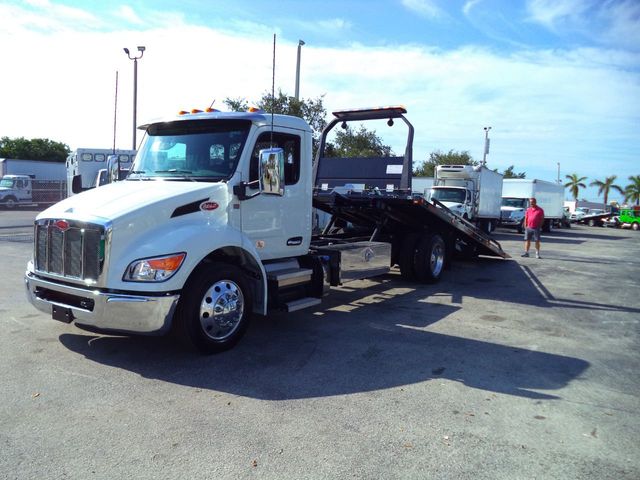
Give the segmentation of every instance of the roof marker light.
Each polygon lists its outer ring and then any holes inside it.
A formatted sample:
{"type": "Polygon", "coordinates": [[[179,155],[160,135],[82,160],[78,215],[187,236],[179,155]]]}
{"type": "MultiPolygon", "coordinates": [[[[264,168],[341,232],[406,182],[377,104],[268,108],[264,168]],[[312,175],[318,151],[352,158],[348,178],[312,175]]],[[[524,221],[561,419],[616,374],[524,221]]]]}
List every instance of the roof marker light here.
{"type": "Polygon", "coordinates": [[[195,109],[195,108],[191,110],[191,113],[194,114],[198,113],[202,113],[203,111],[199,109],[195,109]]]}
{"type": "Polygon", "coordinates": [[[178,115],[186,115],[190,113],[187,111],[182,110],[178,112],[178,115]]]}

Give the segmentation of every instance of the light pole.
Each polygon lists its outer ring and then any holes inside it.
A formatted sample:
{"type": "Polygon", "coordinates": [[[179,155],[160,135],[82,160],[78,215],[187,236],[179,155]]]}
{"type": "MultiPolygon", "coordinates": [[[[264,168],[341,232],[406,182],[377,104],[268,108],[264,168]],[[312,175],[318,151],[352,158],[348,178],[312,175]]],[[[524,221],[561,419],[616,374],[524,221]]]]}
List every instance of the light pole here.
{"type": "Polygon", "coordinates": [[[485,139],[484,152],[482,165],[486,167],[486,156],[489,152],[489,147],[490,141],[488,137],[489,130],[491,130],[491,126],[487,127],[484,127],[485,135],[485,139]]]}
{"type": "Polygon", "coordinates": [[[137,49],[140,54],[132,57],[128,48],[124,48],[124,52],[127,54],[128,58],[134,62],[134,77],[133,100],[133,134],[132,132],[133,144],[132,149],[136,151],[136,135],[137,103],[137,63],[138,59],[141,59],[143,55],[146,48],[143,46],[138,46],[137,49]]]}
{"type": "Polygon", "coordinates": [[[561,183],[560,176],[560,162],[557,162],[557,183],[559,184],[561,183]]]}
{"type": "Polygon", "coordinates": [[[300,73],[301,51],[301,47],[306,44],[303,40],[299,40],[297,50],[297,60],[296,71],[295,94],[295,99],[299,101],[299,91],[300,73]]]}

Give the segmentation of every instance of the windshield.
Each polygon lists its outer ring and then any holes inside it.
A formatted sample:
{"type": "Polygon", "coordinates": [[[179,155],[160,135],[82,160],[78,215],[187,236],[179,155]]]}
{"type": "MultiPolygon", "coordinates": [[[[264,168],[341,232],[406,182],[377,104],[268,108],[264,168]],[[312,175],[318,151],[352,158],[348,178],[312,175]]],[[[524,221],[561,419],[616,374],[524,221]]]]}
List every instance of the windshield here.
{"type": "Polygon", "coordinates": [[[11,188],[13,187],[13,179],[9,178],[2,178],[0,181],[0,187],[11,188]]]}
{"type": "Polygon", "coordinates": [[[502,206],[520,208],[527,208],[528,200],[523,198],[502,198],[502,206]]]}
{"type": "Polygon", "coordinates": [[[441,202],[446,202],[465,203],[466,193],[466,189],[456,188],[435,188],[431,190],[431,199],[435,199],[441,202]]]}
{"type": "Polygon", "coordinates": [[[199,120],[201,121],[184,121],[150,125],[147,134],[131,168],[128,179],[133,180],[151,178],[211,181],[229,179],[235,171],[238,163],[251,125],[250,121],[199,120]]]}

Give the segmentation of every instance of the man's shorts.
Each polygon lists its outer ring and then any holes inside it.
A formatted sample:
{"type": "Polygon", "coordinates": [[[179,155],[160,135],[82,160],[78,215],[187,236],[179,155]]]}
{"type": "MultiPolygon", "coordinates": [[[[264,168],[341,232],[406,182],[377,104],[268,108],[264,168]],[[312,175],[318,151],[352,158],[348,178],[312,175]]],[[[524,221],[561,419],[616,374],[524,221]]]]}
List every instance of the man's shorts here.
{"type": "Polygon", "coordinates": [[[526,228],[524,233],[524,237],[525,241],[527,240],[540,241],[540,228],[526,228]]]}

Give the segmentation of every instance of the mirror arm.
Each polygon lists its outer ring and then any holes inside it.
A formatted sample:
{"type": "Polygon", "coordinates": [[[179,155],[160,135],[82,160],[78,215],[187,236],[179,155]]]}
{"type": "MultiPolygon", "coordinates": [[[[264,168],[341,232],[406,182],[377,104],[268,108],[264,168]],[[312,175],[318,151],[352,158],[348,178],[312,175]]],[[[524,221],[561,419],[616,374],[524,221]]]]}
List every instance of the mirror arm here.
{"type": "Polygon", "coordinates": [[[251,182],[247,182],[243,181],[238,184],[233,186],[233,192],[238,198],[241,201],[251,199],[261,194],[260,190],[253,194],[247,196],[247,188],[253,185],[259,185],[259,179],[251,182]]]}

